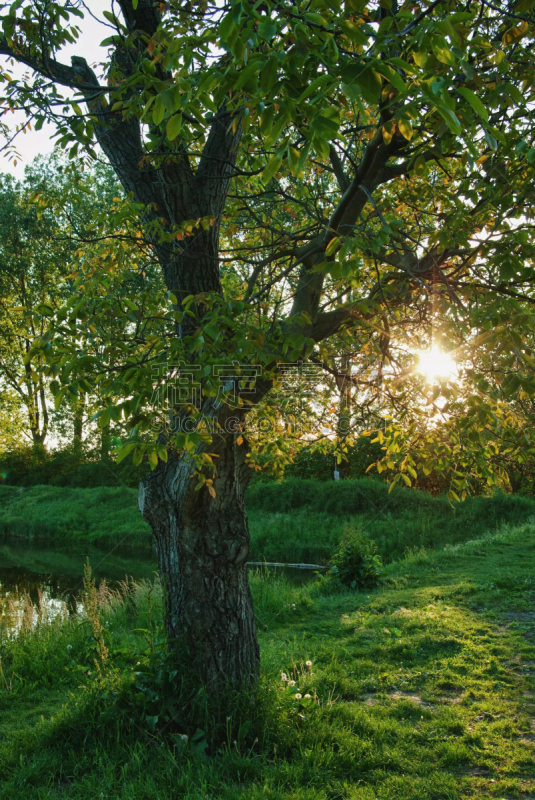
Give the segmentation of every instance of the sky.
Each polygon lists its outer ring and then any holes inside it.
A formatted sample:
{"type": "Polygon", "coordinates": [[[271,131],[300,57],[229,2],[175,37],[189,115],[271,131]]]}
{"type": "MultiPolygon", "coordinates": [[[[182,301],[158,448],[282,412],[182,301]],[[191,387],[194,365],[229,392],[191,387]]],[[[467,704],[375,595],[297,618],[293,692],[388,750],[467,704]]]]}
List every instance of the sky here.
{"type": "MultiPolygon", "coordinates": [[[[99,48],[100,42],[112,33],[109,29],[86,14],[83,20],[72,17],[79,26],[82,32],[77,43],[63,49],[56,58],[60,61],[69,65],[72,54],[85,57],[90,64],[104,60],[106,55],[106,48],[99,48]]],[[[24,167],[31,162],[37,155],[51,152],[55,143],[50,139],[53,132],[52,126],[45,126],[39,131],[31,131],[19,135],[16,140],[16,147],[21,157],[16,166],[0,152],[0,173],[9,173],[18,178],[22,178],[24,173],[24,167]]],[[[96,17],[102,18],[102,11],[111,9],[111,0],[88,0],[87,4],[96,17]]],[[[27,69],[14,69],[10,67],[10,72],[15,76],[23,74],[27,69]]],[[[0,56],[1,60],[7,62],[6,57],[0,56]]],[[[4,144],[0,137],[0,146],[4,144]]]]}

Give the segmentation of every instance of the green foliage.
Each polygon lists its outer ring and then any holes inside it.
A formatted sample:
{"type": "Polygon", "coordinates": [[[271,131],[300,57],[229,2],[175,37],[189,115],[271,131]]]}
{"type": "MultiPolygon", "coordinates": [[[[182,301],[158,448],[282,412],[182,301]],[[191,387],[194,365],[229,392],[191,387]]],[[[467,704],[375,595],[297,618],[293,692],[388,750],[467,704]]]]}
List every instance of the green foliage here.
{"type": "MultiPolygon", "coordinates": [[[[379,443],[372,443],[369,437],[359,437],[353,446],[349,446],[338,464],[335,442],[330,447],[321,449],[308,447],[300,447],[291,462],[284,465],[284,479],[295,478],[332,481],[334,469],[338,470],[344,478],[355,479],[365,477],[369,466],[383,455],[379,443]]],[[[253,481],[265,482],[270,479],[269,462],[267,468],[255,474],[253,481]]],[[[263,460],[260,456],[259,462],[262,466],[263,460]]],[[[281,475],[277,474],[278,479],[281,475]]]]}
{"type": "Polygon", "coordinates": [[[329,575],[340,581],[343,585],[355,590],[374,589],[379,586],[382,565],[380,557],[377,555],[375,543],[364,535],[358,526],[349,524],[344,527],[342,536],[338,546],[331,559],[331,564],[329,575]]]}
{"type": "Polygon", "coordinates": [[[0,303],[3,310],[0,326],[0,389],[7,401],[17,405],[11,421],[18,423],[18,440],[44,445],[50,430],[71,439],[77,404],[86,403],[84,387],[80,386],[80,398],[69,393],[60,421],[54,412],[53,383],[45,373],[43,359],[32,357],[36,339],[44,336],[50,320],[72,293],[74,286],[73,273],[81,260],[80,243],[91,239],[99,213],[110,210],[114,196],[121,193],[109,168],[103,165],[94,167],[85,174],[70,165],[67,159],[54,155],[47,158],[39,157],[26,169],[24,179],[19,182],[7,175],[0,175],[0,303]]]}
{"type": "MultiPolygon", "coordinates": [[[[80,152],[93,157],[98,139],[131,197],[100,214],[64,302],[31,300],[35,324],[25,359],[38,384],[46,371],[57,406],[83,393],[99,395],[99,425],[122,419],[130,436],[121,453],[139,463],[146,455],[152,468],[167,458],[167,449],[153,437],[154,395],[165,395],[164,383],[155,389],[153,370],[184,361],[199,368],[199,396],[208,408],[218,392],[212,369],[223,362],[263,366],[266,392],[277,385],[277,363],[320,364],[326,385],[351,378],[348,440],[365,430],[380,432],[384,455],[376,461],[381,473],[405,485],[425,485],[424,478],[447,473],[451,500],[484,485],[505,485],[507,467],[533,450],[530,397],[535,393],[532,355],[535,324],[531,301],[532,205],[527,200],[535,169],[532,13],[525,2],[512,14],[508,3],[469,2],[461,9],[444,3],[402,4],[315,2],[309,7],[262,7],[234,0],[225,5],[209,2],[201,15],[191,14],[176,0],[161,5],[132,2],[104,12],[108,63],[94,70],[80,58],[62,65],[62,49],[76,43],[84,10],[66,2],[42,4],[18,0],[2,10],[2,53],[31,71],[24,80],[4,71],[2,106],[25,115],[39,129],[49,120],[73,162],[80,152]],[[459,377],[422,378],[414,353],[437,344],[455,355],[459,377]],[[213,269],[190,270],[189,250],[213,263],[213,269]],[[163,277],[148,269],[144,243],[158,259],[163,277]],[[126,139],[134,159],[123,159],[126,139]],[[339,371],[342,352],[348,369],[339,371]],[[133,276],[132,264],[144,266],[133,276]]],[[[269,434],[251,434],[250,461],[291,462],[296,448],[285,446],[289,416],[274,398],[266,400],[269,434]]],[[[184,430],[170,437],[169,446],[194,457],[196,471],[213,472],[211,434],[184,430]]],[[[333,385],[305,410],[315,432],[340,431],[332,409],[333,385]]]]}

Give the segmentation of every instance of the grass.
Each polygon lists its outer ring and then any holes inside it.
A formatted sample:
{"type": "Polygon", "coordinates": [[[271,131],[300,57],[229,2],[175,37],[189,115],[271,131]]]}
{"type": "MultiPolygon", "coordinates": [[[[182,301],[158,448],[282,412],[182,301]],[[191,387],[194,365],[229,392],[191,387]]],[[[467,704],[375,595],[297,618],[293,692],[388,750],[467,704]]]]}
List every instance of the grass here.
{"type": "MultiPolygon", "coordinates": [[[[445,497],[433,497],[425,493],[397,487],[389,494],[387,485],[377,481],[365,479],[326,483],[312,480],[292,479],[280,483],[258,483],[250,487],[246,498],[252,544],[251,560],[318,563],[327,563],[336,547],[347,522],[356,522],[365,534],[374,540],[384,561],[396,560],[421,547],[428,549],[459,543],[505,524],[518,524],[535,515],[535,498],[500,494],[490,497],[468,498],[464,503],[451,505],[445,497]]],[[[150,544],[150,531],[139,515],[135,490],[124,487],[81,489],[46,486],[33,487],[19,491],[7,486],[0,486],[0,533],[29,538],[49,538],[66,541],[115,542],[122,540],[127,544],[150,544]]]]}
{"type": "Polygon", "coordinates": [[[150,543],[150,528],[142,519],[137,507],[137,490],[126,487],[68,488],[46,485],[20,489],[5,485],[0,487],[0,534],[31,539],[35,538],[52,539],[63,541],[79,541],[98,542],[123,540],[125,544],[137,545],[150,543]]]}
{"type": "Polygon", "coordinates": [[[164,730],[155,718],[162,671],[157,634],[161,612],[158,591],[147,583],[122,588],[121,596],[100,591],[100,614],[109,650],[103,677],[94,666],[95,640],[90,624],[77,618],[27,629],[17,640],[2,640],[2,689],[0,693],[0,798],[15,800],[118,798],[184,798],[196,800],[446,800],[535,797],[533,746],[535,735],[535,526],[508,526],[457,545],[416,552],[386,567],[383,587],[374,592],[351,593],[324,582],[292,586],[283,577],[259,571],[251,576],[263,653],[262,689],[257,703],[238,697],[222,732],[206,712],[206,706],[179,673],[173,679],[178,687],[175,723],[164,730]],[[296,684],[281,680],[281,671],[296,684]]]}
{"type": "Polygon", "coordinates": [[[397,487],[389,494],[387,485],[377,481],[366,479],[327,483],[318,481],[291,479],[279,484],[256,484],[249,489],[247,503],[254,560],[293,562],[326,563],[334,552],[347,522],[355,522],[365,534],[375,541],[383,561],[388,562],[404,557],[411,550],[438,548],[462,542],[505,524],[517,524],[535,516],[535,498],[497,494],[492,497],[475,497],[458,504],[450,504],[446,497],[433,497],[425,493],[397,487]]]}

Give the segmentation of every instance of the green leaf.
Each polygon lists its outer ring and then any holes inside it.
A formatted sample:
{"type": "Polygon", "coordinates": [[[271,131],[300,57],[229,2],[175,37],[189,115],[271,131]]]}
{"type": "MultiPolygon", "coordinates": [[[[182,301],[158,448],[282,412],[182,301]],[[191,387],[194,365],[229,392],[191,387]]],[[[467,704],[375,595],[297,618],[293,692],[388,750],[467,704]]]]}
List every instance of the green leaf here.
{"type": "Polygon", "coordinates": [[[278,139],[283,130],[286,125],[286,118],[283,114],[279,114],[270,131],[265,137],[265,141],[266,147],[271,147],[278,139]]]}
{"type": "Polygon", "coordinates": [[[382,86],[382,81],[381,76],[378,71],[368,66],[355,78],[361,88],[364,98],[369,102],[374,104],[378,101],[382,86]]]}
{"type": "Polygon", "coordinates": [[[297,101],[297,103],[302,103],[306,99],[310,97],[322,88],[325,84],[329,82],[330,78],[328,75],[321,75],[313,80],[303,92],[302,92],[297,101]]]}
{"type": "Polygon", "coordinates": [[[67,387],[65,387],[59,391],[55,396],[54,401],[54,406],[56,411],[58,411],[62,403],[64,397],[67,391],[67,387]]]}
{"type": "Polygon", "coordinates": [[[392,26],[394,20],[392,16],[385,16],[381,21],[376,35],[381,36],[388,32],[392,26]]]}
{"type": "Polygon", "coordinates": [[[335,253],[339,245],[341,240],[340,237],[334,237],[329,243],[326,248],[325,252],[327,256],[330,256],[335,253]]]}
{"type": "Polygon", "coordinates": [[[252,77],[257,74],[263,65],[257,60],[250,62],[244,69],[242,69],[233,85],[233,90],[238,90],[252,77]]]}
{"type": "Polygon", "coordinates": [[[329,158],[330,151],[329,142],[325,138],[321,138],[317,136],[315,136],[312,143],[315,151],[319,157],[325,160],[329,158]]]}
{"type": "Polygon", "coordinates": [[[122,445],[117,455],[116,460],[118,464],[122,462],[131,451],[136,447],[136,443],[128,443],[123,445],[122,445]]]}
{"type": "Polygon", "coordinates": [[[279,63],[277,58],[273,55],[267,61],[260,73],[260,86],[263,92],[267,93],[271,90],[277,79],[278,69],[279,63]]]}
{"type": "Polygon", "coordinates": [[[441,105],[437,105],[437,110],[444,120],[448,126],[451,131],[456,134],[460,133],[461,129],[461,125],[459,120],[456,115],[445,106],[441,105]]]}
{"type": "Polygon", "coordinates": [[[134,466],[137,466],[141,464],[143,456],[143,451],[145,447],[145,445],[140,445],[142,446],[137,447],[134,453],[133,458],[133,462],[134,466]]]}
{"type": "Polygon", "coordinates": [[[362,26],[350,20],[340,21],[340,27],[345,36],[356,44],[359,45],[366,45],[370,37],[362,30],[362,26]]]}
{"type": "Polygon", "coordinates": [[[398,122],[398,126],[401,133],[404,138],[408,141],[410,141],[413,135],[413,131],[412,122],[406,119],[400,119],[398,122]]]}
{"type": "Polygon", "coordinates": [[[486,108],[480,98],[471,90],[465,87],[459,87],[458,91],[467,101],[479,116],[486,121],[488,121],[489,116],[486,108]]]}
{"type": "Polygon", "coordinates": [[[166,135],[169,140],[172,141],[177,138],[181,130],[182,126],[182,114],[176,114],[169,118],[166,127],[166,135]]]}
{"type": "Polygon", "coordinates": [[[415,160],[413,165],[413,169],[416,175],[421,177],[425,176],[427,169],[427,163],[425,158],[423,155],[419,155],[415,160]]]}
{"type": "Polygon", "coordinates": [[[302,15],[305,19],[315,24],[322,25],[326,25],[326,21],[322,15],[318,13],[314,12],[307,12],[302,15]]]}
{"type": "Polygon", "coordinates": [[[389,65],[382,62],[378,62],[376,66],[378,72],[380,72],[398,91],[402,92],[406,90],[406,85],[401,76],[391,67],[389,65]]]}
{"type": "Polygon", "coordinates": [[[417,74],[418,70],[416,69],[414,65],[410,64],[401,58],[397,57],[391,57],[389,60],[391,64],[398,67],[404,71],[410,74],[417,74]]]}
{"type": "Polygon", "coordinates": [[[50,317],[54,315],[54,310],[50,305],[43,303],[42,303],[37,306],[36,311],[43,316],[46,316],[50,317]]]}
{"type": "Polygon", "coordinates": [[[497,140],[496,139],[489,131],[485,131],[485,139],[490,148],[494,151],[496,151],[498,146],[497,140]]]}
{"type": "Polygon", "coordinates": [[[282,159],[282,155],[277,154],[271,158],[262,172],[261,179],[263,183],[268,183],[275,175],[281,163],[282,159]]]}
{"type": "Polygon", "coordinates": [[[228,41],[233,31],[236,26],[234,22],[232,10],[223,18],[219,26],[219,35],[222,41],[228,41]]]}
{"type": "Polygon", "coordinates": [[[259,37],[267,41],[271,40],[277,32],[277,26],[276,22],[269,17],[264,17],[258,27],[258,33],[259,37]]]}
{"type": "Polygon", "coordinates": [[[158,456],[156,450],[152,449],[148,454],[148,459],[151,470],[152,471],[157,467],[158,463],[158,456]]]}

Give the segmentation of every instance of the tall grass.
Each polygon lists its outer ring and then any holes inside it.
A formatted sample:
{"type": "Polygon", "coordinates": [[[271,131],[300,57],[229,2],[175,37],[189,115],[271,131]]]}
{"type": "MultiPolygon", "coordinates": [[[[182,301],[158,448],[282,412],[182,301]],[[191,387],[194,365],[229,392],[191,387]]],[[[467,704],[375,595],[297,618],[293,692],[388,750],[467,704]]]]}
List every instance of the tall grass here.
{"type": "Polygon", "coordinates": [[[375,541],[382,559],[386,562],[401,558],[409,551],[422,548],[431,549],[464,541],[495,529],[503,523],[520,524],[535,515],[535,498],[498,493],[490,497],[467,498],[463,503],[451,504],[445,496],[434,497],[423,492],[396,487],[390,494],[386,485],[377,481],[365,479],[326,483],[310,480],[289,479],[279,484],[256,484],[250,488],[247,497],[254,560],[324,563],[329,559],[348,521],[357,522],[364,534],[375,541]]]}
{"type": "MultiPolygon", "coordinates": [[[[535,498],[498,493],[491,497],[470,497],[464,503],[451,504],[444,496],[434,497],[423,492],[396,487],[390,494],[386,485],[378,481],[366,479],[332,482],[298,479],[290,479],[280,483],[259,483],[250,487],[246,500],[252,541],[251,560],[326,563],[337,546],[346,523],[351,520],[359,525],[363,533],[375,541],[382,559],[387,562],[400,558],[408,551],[422,548],[431,549],[457,543],[492,530],[503,523],[520,524],[535,515],[535,498]]],[[[0,486],[0,533],[30,538],[99,542],[123,540],[124,544],[151,544],[150,531],[137,510],[136,491],[128,488],[107,488],[77,489],[40,486],[19,491],[7,486],[0,486]]]]}
{"type": "Polygon", "coordinates": [[[17,490],[10,486],[0,486],[0,534],[30,538],[40,538],[94,542],[124,539],[125,544],[150,544],[150,530],[137,509],[137,491],[126,487],[68,488],[46,485],[17,490]]]}

